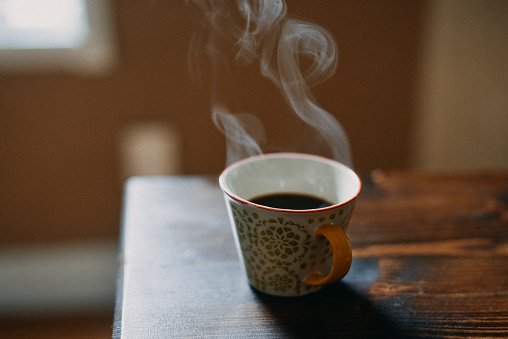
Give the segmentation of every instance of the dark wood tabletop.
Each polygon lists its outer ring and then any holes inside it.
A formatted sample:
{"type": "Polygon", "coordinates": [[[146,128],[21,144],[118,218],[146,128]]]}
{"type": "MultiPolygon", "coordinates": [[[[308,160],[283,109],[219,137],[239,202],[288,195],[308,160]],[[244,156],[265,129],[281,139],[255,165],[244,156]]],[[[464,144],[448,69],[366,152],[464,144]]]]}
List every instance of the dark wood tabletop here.
{"type": "Polygon", "coordinates": [[[363,179],[363,191],[357,203],[348,231],[353,250],[353,262],[350,272],[343,280],[308,296],[295,298],[271,297],[255,291],[249,287],[238,258],[223,199],[214,177],[138,177],[128,181],[124,200],[118,292],[113,337],[130,338],[174,338],[183,337],[206,338],[333,338],[418,337],[441,338],[476,337],[508,337],[508,172],[487,173],[437,174],[413,172],[377,172],[363,179]]]}

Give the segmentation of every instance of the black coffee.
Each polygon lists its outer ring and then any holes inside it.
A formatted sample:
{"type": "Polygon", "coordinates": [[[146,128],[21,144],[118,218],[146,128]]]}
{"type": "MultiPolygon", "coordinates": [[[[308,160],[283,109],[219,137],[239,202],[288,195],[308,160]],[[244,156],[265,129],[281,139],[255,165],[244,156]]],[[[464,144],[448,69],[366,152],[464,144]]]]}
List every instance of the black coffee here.
{"type": "Polygon", "coordinates": [[[276,208],[296,210],[300,210],[313,209],[325,207],[333,205],[331,203],[321,198],[310,195],[297,193],[272,193],[274,194],[269,194],[252,198],[250,201],[257,204],[270,207],[276,208]]]}

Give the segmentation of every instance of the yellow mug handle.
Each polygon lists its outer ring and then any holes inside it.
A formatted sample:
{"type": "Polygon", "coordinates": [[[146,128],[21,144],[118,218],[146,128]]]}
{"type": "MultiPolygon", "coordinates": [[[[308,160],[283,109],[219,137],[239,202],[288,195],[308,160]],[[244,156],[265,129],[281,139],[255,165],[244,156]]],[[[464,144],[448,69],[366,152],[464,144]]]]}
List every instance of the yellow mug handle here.
{"type": "Polygon", "coordinates": [[[349,270],[352,262],[352,250],[347,236],[342,228],[334,224],[325,224],[318,227],[316,231],[316,237],[325,237],[330,243],[332,250],[332,264],[330,272],[326,275],[323,275],[319,273],[311,273],[304,281],[305,284],[313,286],[322,286],[336,281],[344,277],[349,270]]]}

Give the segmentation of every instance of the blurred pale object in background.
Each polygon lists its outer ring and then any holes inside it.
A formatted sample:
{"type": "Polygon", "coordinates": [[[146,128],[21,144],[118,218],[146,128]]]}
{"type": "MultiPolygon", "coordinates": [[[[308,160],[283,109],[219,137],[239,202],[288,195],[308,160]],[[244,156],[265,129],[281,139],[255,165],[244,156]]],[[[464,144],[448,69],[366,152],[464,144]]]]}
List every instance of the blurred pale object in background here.
{"type": "Polygon", "coordinates": [[[0,248],[0,320],[3,315],[13,316],[29,316],[100,311],[111,308],[114,298],[117,263],[116,259],[117,247],[112,241],[105,240],[55,245],[27,246],[22,246],[7,248],[0,248]]]}
{"type": "Polygon", "coordinates": [[[181,174],[182,170],[181,151],[181,144],[179,131],[173,126],[162,121],[151,121],[147,122],[132,122],[125,128],[121,132],[119,140],[120,169],[122,178],[125,179],[132,176],[155,175],[174,175],[181,174]]]}
{"type": "Polygon", "coordinates": [[[109,0],[0,0],[0,71],[45,71],[64,70],[83,73],[99,73],[111,70],[116,62],[116,45],[114,41],[110,8],[111,4],[109,0]]]}
{"type": "Polygon", "coordinates": [[[2,0],[0,4],[1,29],[0,34],[0,43],[4,48],[23,49],[66,48],[78,47],[88,35],[90,29],[87,18],[86,2],[79,0],[2,0]]]}

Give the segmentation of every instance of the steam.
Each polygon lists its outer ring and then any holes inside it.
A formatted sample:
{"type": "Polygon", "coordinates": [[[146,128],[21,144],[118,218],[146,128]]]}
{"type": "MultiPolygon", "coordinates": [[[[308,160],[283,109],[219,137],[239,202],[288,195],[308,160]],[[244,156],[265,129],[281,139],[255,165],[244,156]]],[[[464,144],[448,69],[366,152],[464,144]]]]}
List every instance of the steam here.
{"type": "MultiPolygon", "coordinates": [[[[193,0],[203,13],[209,30],[209,34],[205,50],[213,62],[224,60],[217,42],[223,39],[236,49],[235,60],[240,63],[248,63],[258,62],[261,74],[272,82],[281,92],[288,105],[301,120],[316,130],[326,142],[334,159],[352,168],[352,162],[348,139],[342,126],[334,117],[320,106],[312,95],[311,88],[330,78],[334,74],[337,62],[337,49],[333,37],[323,27],[287,17],[286,4],[281,0],[236,0],[237,10],[234,14],[227,5],[229,1],[193,0]],[[302,70],[302,64],[308,65],[302,70]]],[[[232,114],[217,102],[216,98],[212,98],[213,110],[212,115],[214,123],[225,134],[227,141],[228,164],[249,156],[262,153],[261,143],[265,140],[262,125],[256,117],[246,114],[232,114]]],[[[198,43],[194,41],[191,46],[194,57],[204,49],[196,47],[204,44],[202,35],[198,43]]]]}
{"type": "Polygon", "coordinates": [[[227,147],[227,163],[230,164],[240,159],[255,155],[261,154],[262,150],[259,144],[265,140],[264,131],[261,122],[255,116],[248,114],[238,114],[234,115],[230,113],[223,106],[215,106],[212,117],[215,124],[226,137],[227,147]]]}

